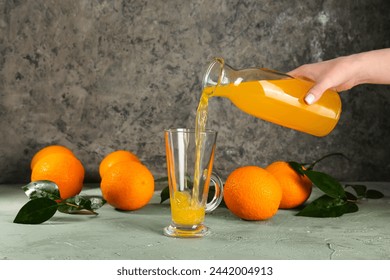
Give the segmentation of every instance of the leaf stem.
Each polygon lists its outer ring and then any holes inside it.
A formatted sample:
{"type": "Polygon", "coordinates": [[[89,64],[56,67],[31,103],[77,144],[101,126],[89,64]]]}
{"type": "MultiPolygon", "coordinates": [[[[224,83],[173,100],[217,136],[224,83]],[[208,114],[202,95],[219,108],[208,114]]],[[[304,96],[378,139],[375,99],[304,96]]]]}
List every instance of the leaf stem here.
{"type": "Polygon", "coordinates": [[[67,202],[63,203],[63,204],[73,207],[74,207],[80,210],[84,210],[92,214],[97,215],[98,215],[98,213],[92,210],[81,207],[78,205],[72,203],[67,202]]]}
{"type": "MultiPolygon", "coordinates": [[[[342,153],[338,152],[335,153],[331,153],[324,156],[310,164],[307,168],[307,170],[312,170],[317,163],[329,157],[334,156],[341,156],[347,159],[348,160],[350,159],[342,153]]],[[[304,165],[306,165],[305,163],[304,165]]]]}

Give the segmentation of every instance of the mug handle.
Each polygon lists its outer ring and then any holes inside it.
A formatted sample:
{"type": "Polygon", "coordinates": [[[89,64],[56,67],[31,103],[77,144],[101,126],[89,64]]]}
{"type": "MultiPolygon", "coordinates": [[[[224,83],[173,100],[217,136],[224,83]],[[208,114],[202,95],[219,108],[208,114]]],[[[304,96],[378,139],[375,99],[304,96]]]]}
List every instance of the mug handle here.
{"type": "Polygon", "coordinates": [[[206,204],[206,207],[205,212],[208,213],[212,212],[214,210],[218,207],[221,202],[223,198],[223,184],[221,179],[217,174],[213,172],[211,175],[210,179],[214,184],[215,188],[215,192],[214,196],[210,202],[206,204]]]}

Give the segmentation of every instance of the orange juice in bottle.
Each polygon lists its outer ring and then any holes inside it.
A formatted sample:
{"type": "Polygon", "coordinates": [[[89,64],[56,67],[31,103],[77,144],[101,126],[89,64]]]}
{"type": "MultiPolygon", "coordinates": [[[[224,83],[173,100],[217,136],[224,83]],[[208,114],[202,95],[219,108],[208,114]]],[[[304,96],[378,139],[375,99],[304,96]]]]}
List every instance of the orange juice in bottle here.
{"type": "Polygon", "coordinates": [[[316,136],[324,136],[330,133],[336,125],[339,119],[341,112],[341,101],[337,92],[328,90],[323,94],[319,101],[311,105],[307,105],[304,100],[304,96],[313,85],[310,81],[294,78],[282,73],[262,68],[258,69],[254,68],[241,70],[235,70],[225,64],[223,59],[217,57],[209,66],[204,77],[203,84],[203,94],[213,98],[215,96],[227,98],[240,109],[246,113],[270,122],[316,136]]]}

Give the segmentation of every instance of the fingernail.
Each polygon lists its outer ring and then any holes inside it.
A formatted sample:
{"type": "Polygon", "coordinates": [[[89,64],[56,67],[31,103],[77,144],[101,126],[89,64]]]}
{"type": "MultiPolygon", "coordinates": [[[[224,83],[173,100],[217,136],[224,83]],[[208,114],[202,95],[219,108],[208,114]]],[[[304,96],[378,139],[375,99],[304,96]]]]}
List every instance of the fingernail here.
{"type": "Polygon", "coordinates": [[[305,98],[306,99],[304,99],[306,103],[310,105],[314,102],[315,96],[313,94],[309,93],[305,98]]]}

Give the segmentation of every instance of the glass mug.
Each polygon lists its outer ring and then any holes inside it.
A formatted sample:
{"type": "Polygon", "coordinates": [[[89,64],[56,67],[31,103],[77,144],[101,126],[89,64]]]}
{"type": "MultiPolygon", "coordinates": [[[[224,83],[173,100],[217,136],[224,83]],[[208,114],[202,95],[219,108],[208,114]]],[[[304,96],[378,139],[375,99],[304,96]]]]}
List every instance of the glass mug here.
{"type": "Polygon", "coordinates": [[[198,151],[195,143],[195,129],[178,128],[165,130],[166,155],[170,197],[171,213],[171,224],[164,228],[164,235],[172,237],[202,237],[208,233],[208,228],[204,224],[205,213],[209,213],[218,207],[223,197],[223,184],[221,180],[212,170],[213,163],[216,144],[217,132],[212,130],[207,130],[201,133],[200,144],[201,149],[198,151]],[[214,182],[215,190],[215,194],[211,201],[207,203],[210,181],[214,182]],[[197,152],[200,159],[197,172],[196,171],[196,156],[197,152]],[[199,174],[196,179],[194,174],[199,174]],[[198,187],[193,187],[198,184],[198,187]]]}

